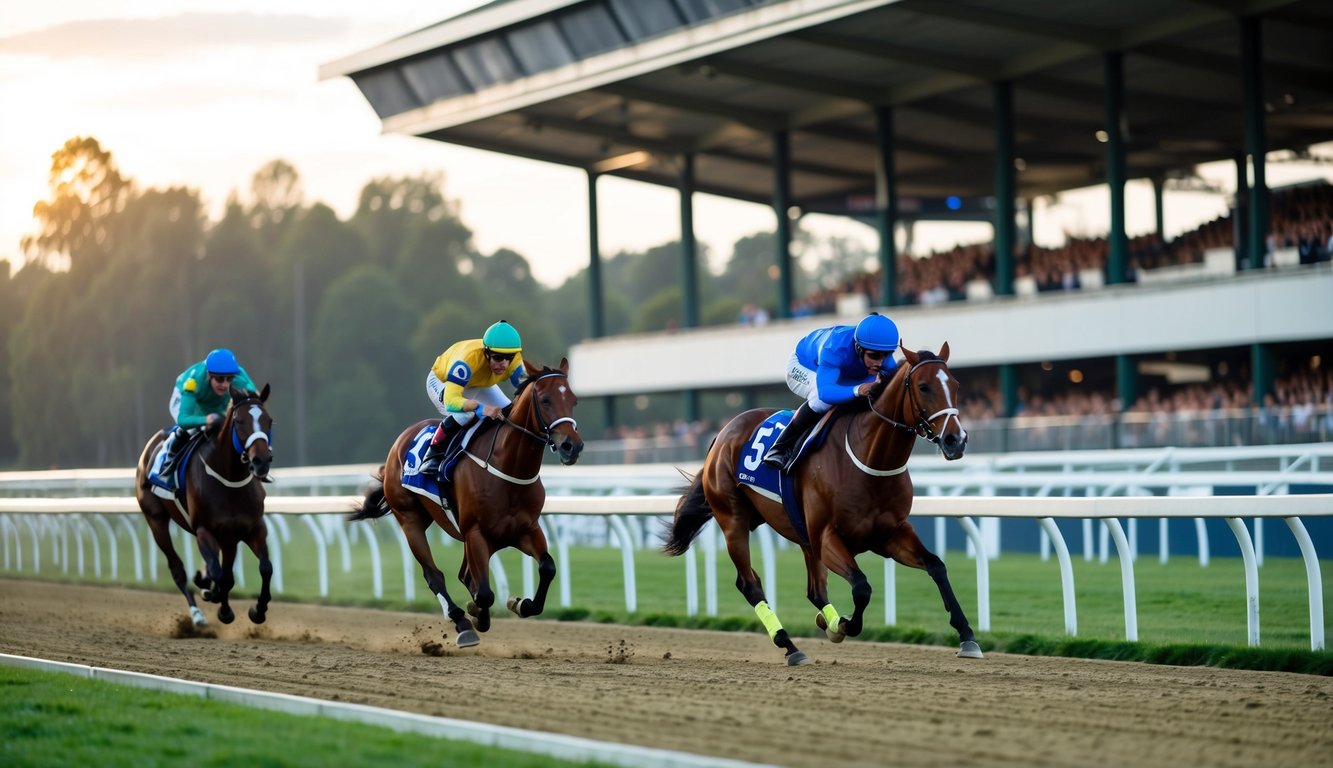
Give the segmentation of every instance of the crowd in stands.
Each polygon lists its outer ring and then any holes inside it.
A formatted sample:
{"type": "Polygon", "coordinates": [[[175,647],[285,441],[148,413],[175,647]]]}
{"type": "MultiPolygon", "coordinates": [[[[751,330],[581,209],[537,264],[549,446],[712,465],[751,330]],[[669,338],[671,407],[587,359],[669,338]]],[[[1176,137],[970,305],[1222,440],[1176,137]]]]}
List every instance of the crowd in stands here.
{"type": "MultiPolygon", "coordinates": [[[[992,292],[996,257],[991,243],[959,246],[921,258],[903,254],[898,259],[896,287],[899,305],[929,305],[966,299],[978,289],[987,297],[992,292]]],[[[1270,198],[1270,234],[1265,266],[1274,267],[1274,254],[1294,249],[1301,265],[1328,262],[1333,256],[1333,185],[1322,183],[1276,190],[1270,198]]],[[[1016,286],[1030,278],[1038,292],[1067,291],[1102,285],[1109,249],[1107,237],[1070,238],[1058,248],[1027,244],[1016,257],[1014,267],[1016,286]],[[1082,285],[1089,277],[1098,281],[1096,286],[1082,285]]],[[[1129,238],[1125,282],[1137,282],[1143,271],[1202,262],[1207,250],[1235,248],[1235,222],[1230,214],[1206,223],[1165,243],[1154,233],[1129,238]]],[[[854,275],[835,288],[821,289],[792,302],[793,317],[832,313],[840,295],[863,294],[871,306],[884,306],[879,271],[854,275]]]]}
{"type": "MultiPolygon", "coordinates": [[[[1300,443],[1333,440],[1333,370],[1307,370],[1278,378],[1263,407],[1253,410],[1251,383],[1236,379],[1166,388],[1151,386],[1123,415],[1115,393],[1079,386],[1045,396],[1020,388],[1018,411],[1004,427],[1026,434],[1026,448],[1061,447],[1085,448],[1106,447],[1097,443],[1117,421],[1131,425],[1122,430],[1121,447],[1177,445],[1215,446],[1248,443],[1300,443]],[[1041,441],[1041,435],[1061,434],[1060,441],[1041,441]],[[1090,426],[1099,427],[1101,432],[1076,431],[1090,426]]],[[[618,425],[608,429],[601,439],[588,444],[586,456],[594,463],[693,462],[702,458],[722,423],[680,419],[644,426],[618,425]]],[[[961,410],[970,432],[976,434],[1004,419],[999,387],[992,381],[970,381],[961,410]]],[[[982,446],[978,449],[994,450],[994,446],[982,446]]]]}

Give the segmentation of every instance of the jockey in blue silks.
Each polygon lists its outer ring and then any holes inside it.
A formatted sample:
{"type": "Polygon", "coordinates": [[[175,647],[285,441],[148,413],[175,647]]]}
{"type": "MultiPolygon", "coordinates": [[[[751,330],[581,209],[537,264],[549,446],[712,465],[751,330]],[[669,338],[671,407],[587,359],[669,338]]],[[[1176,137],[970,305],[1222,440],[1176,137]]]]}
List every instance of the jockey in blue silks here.
{"type": "Polygon", "coordinates": [[[899,344],[899,334],[896,324],[886,316],[873,312],[854,326],[832,326],[813,331],[799,341],[787,364],[786,380],[792,392],[805,399],[772,447],[763,458],[764,463],[779,469],[788,468],[799,439],[833,406],[867,394],[878,377],[891,375],[898,366],[891,353],[899,344]]]}

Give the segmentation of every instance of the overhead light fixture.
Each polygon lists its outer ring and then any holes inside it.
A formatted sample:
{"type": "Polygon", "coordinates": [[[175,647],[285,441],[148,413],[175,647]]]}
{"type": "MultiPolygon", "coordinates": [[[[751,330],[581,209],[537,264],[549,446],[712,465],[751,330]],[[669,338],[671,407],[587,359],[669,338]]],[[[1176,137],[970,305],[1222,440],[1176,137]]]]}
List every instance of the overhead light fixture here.
{"type": "Polygon", "coordinates": [[[1103,130],[1097,130],[1095,133],[1096,140],[1101,143],[1107,143],[1109,140],[1109,135],[1107,131],[1103,130]]]}
{"type": "Polygon", "coordinates": [[[641,150],[631,152],[603,159],[592,164],[591,169],[597,173],[607,173],[628,168],[648,162],[651,158],[651,153],[641,150]]]}

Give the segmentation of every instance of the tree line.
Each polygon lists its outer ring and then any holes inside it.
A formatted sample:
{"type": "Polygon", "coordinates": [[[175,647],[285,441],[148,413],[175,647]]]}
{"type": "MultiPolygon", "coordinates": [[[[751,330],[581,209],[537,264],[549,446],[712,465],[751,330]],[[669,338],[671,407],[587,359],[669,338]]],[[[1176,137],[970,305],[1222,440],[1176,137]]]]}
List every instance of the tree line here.
{"type": "MultiPolygon", "coordinates": [[[[587,268],[551,289],[534,279],[527,257],[508,249],[480,254],[439,173],[370,179],[361,190],[355,212],[344,221],[325,203],[307,201],[298,170],[279,159],[256,171],[246,197],[232,193],[219,220],[210,220],[199,191],[188,187],[142,188],[120,172],[110,151],[90,136],[71,139],[52,155],[48,196],[33,207],[35,232],[23,240],[24,267],[0,273],[0,395],[0,467],[33,469],[133,465],[152,431],[170,425],[167,403],[176,374],[217,346],[230,347],[257,383],[271,382],[276,446],[290,465],[378,461],[403,425],[434,415],[423,399],[426,368],[454,340],[477,337],[488,324],[503,317],[522,331],[526,358],[552,365],[589,332],[587,268]]],[[[682,306],[678,241],[603,259],[604,321],[608,335],[659,330],[674,324],[682,306]]],[[[743,304],[774,305],[774,234],[761,232],[737,241],[720,272],[700,271],[701,323],[733,324],[743,304]]],[[[831,277],[799,273],[798,286],[831,277]]]]}

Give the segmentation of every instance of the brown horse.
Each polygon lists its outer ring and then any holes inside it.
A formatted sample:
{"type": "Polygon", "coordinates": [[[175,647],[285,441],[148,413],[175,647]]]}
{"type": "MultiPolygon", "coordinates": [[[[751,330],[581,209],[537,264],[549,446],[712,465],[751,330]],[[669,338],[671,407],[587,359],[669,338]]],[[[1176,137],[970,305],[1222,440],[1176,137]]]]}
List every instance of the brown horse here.
{"type": "Polygon", "coordinates": [[[572,414],[578,399],[568,384],[568,360],[563,358],[557,370],[524,361],[526,377],[519,385],[507,419],[484,421],[473,433],[464,456],[454,469],[448,508],[405,488],[401,481],[405,456],[413,441],[431,421],[420,421],[400,433],[351,520],[378,518],[392,511],[423,571],[424,578],[457,631],[456,644],[464,648],[481,642],[475,631],[488,631],[495,597],[489,578],[489,561],[494,552],[512,545],[538,562],[539,582],[534,598],[510,598],[508,608],[522,618],[540,614],[557,569],[538,521],[546,497],[539,473],[545,448],[558,452],[562,464],[575,464],[584,446],[572,414]],[[432,521],[465,546],[459,577],[471,596],[466,613],[453,602],[446,589],[444,576],[434,562],[426,534],[432,521]]]}
{"type": "Polygon", "coordinates": [[[264,518],[265,482],[273,460],[271,437],[272,420],[264,405],[271,391],[267,383],[259,393],[232,388],[230,405],[218,430],[210,432],[194,449],[185,470],[184,501],[156,496],[147,477],[157,448],[167,434],[161,430],[148,440],[136,468],[136,498],[155,540],[166,558],[172,579],[187,600],[194,625],[206,625],[170,536],[171,521],[195,535],[205,568],[193,576],[206,601],[219,603],[217,619],[227,625],[236,617],[227,599],[234,584],[234,566],[238,543],[244,542],[258,558],[261,587],[257,603],[248,612],[252,623],[263,624],[271,597],[270,584],[272,569],[267,546],[267,530],[264,518]]]}
{"type": "Polygon", "coordinates": [[[835,642],[860,634],[872,587],[854,558],[867,550],[928,573],[935,582],[961,641],[959,656],[981,658],[981,650],[949,583],[944,563],[925,547],[908,521],[914,491],[906,466],[918,435],[937,444],[948,461],[962,457],[968,438],[959,418],[957,384],[947,365],[949,350],[947,341],[939,353],[902,351],[906,361],[890,378],[881,378],[864,400],[837,409],[823,442],[790,470],[809,541],[804,539],[780,503],[738,482],[738,466],[757,469],[762,451],[752,437],[773,409],[754,409],[736,416],[717,436],[700,471],[678,503],[663,549],[669,555],[681,555],[709,520],[716,519],[738,573],[737,588],[753,608],[775,644],[785,650],[789,666],[810,663],[806,655],[798,650],[766,601],[760,579],[751,566],[749,532],[765,523],[803,549],[808,577],[807,597],[818,610],[815,623],[835,642]],[[827,570],[831,570],[850,582],[854,607],[851,618],[840,617],[827,598],[827,570]]]}

